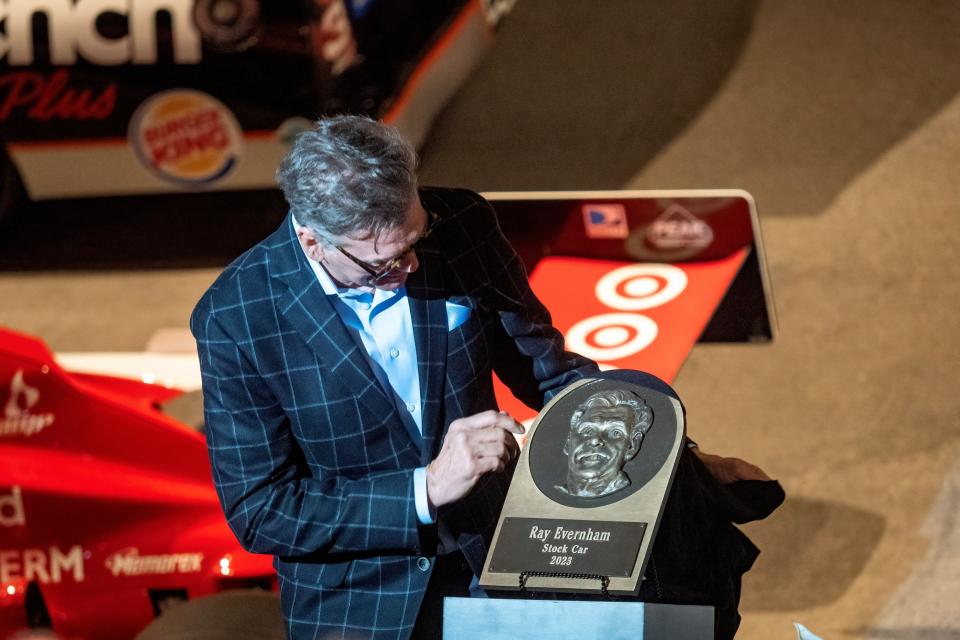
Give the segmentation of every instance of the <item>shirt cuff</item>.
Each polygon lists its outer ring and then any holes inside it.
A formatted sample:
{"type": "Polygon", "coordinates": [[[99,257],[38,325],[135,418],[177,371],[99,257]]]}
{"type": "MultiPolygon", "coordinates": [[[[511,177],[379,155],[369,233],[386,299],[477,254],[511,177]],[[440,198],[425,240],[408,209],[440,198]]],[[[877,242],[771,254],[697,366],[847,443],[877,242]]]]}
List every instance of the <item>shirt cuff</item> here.
{"type": "Polygon", "coordinates": [[[436,523],[436,510],[430,507],[427,495],[426,466],[414,469],[413,479],[415,495],[415,503],[418,519],[421,524],[428,525],[436,523]]]}

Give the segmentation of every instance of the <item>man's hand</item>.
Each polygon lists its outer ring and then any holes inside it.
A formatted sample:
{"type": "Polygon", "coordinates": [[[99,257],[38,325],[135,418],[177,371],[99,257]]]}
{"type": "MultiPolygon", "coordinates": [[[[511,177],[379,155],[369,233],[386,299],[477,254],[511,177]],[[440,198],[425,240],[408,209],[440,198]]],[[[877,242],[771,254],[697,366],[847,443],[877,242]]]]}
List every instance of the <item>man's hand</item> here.
{"type": "Polygon", "coordinates": [[[481,476],[487,473],[501,471],[519,454],[519,447],[513,434],[524,434],[524,427],[504,412],[490,410],[474,415],[458,419],[451,423],[439,454],[426,468],[427,494],[430,505],[437,507],[459,500],[473,488],[481,476]]]}
{"type": "Polygon", "coordinates": [[[726,457],[704,453],[698,447],[692,450],[699,458],[717,481],[723,484],[727,484],[742,480],[768,480],[772,479],[760,468],[739,458],[726,457]]]}

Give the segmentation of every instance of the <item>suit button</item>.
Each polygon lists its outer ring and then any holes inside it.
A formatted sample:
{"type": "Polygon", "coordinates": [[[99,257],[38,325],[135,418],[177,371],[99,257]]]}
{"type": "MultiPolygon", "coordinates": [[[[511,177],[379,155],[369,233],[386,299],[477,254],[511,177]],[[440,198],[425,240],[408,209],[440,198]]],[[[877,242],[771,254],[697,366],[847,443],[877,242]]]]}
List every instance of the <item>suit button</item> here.
{"type": "Polygon", "coordinates": [[[425,557],[420,557],[417,561],[417,566],[421,571],[425,572],[429,571],[430,567],[431,567],[431,563],[429,559],[425,557]]]}

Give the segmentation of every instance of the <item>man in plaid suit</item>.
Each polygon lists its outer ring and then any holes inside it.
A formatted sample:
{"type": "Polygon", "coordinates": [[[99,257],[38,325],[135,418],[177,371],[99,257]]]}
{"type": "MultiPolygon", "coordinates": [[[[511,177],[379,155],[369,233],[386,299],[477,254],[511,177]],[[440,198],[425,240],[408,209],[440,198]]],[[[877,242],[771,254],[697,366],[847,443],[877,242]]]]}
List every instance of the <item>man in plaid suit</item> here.
{"type": "Polygon", "coordinates": [[[598,371],[593,362],[563,350],[563,339],[530,289],[522,265],[501,232],[489,203],[465,189],[417,189],[414,152],[392,129],[364,118],[344,116],[325,120],[298,138],[277,175],[292,212],[276,232],[235,260],[201,298],[190,321],[200,352],[208,443],[215,482],[229,525],[247,550],[274,555],[289,637],[439,637],[441,596],[469,593],[480,570],[506,491],[522,426],[497,409],[490,373],[494,370],[526,403],[538,408],[569,383],[598,371]]]}

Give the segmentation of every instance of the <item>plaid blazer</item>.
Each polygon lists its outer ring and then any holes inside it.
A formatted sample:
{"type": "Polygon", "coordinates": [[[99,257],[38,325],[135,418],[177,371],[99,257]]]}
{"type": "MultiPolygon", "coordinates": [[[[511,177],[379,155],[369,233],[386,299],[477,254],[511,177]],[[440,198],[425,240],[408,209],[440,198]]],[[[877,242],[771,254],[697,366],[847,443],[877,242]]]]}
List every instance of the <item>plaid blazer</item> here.
{"type": "MultiPolygon", "coordinates": [[[[549,314],[531,292],[522,264],[499,229],[492,208],[482,197],[465,189],[421,189],[423,206],[440,216],[435,231],[416,248],[421,267],[406,282],[417,352],[423,412],[422,436],[405,428],[393,401],[372,372],[357,337],[350,333],[328,300],[301,250],[290,217],[270,236],[234,261],[201,298],[190,320],[200,353],[207,438],[215,486],[230,526],[246,550],[274,555],[290,638],[343,637],[407,638],[414,624],[437,550],[436,526],[420,525],[415,508],[412,472],[435,457],[450,421],[496,407],[490,371],[494,369],[524,402],[537,408],[569,383],[597,371],[593,362],[563,350],[563,338],[551,325],[549,314]],[[446,301],[471,308],[469,319],[448,331],[446,301]]],[[[439,515],[478,575],[509,483],[509,473],[487,475],[465,499],[441,509],[439,515]]]]}

